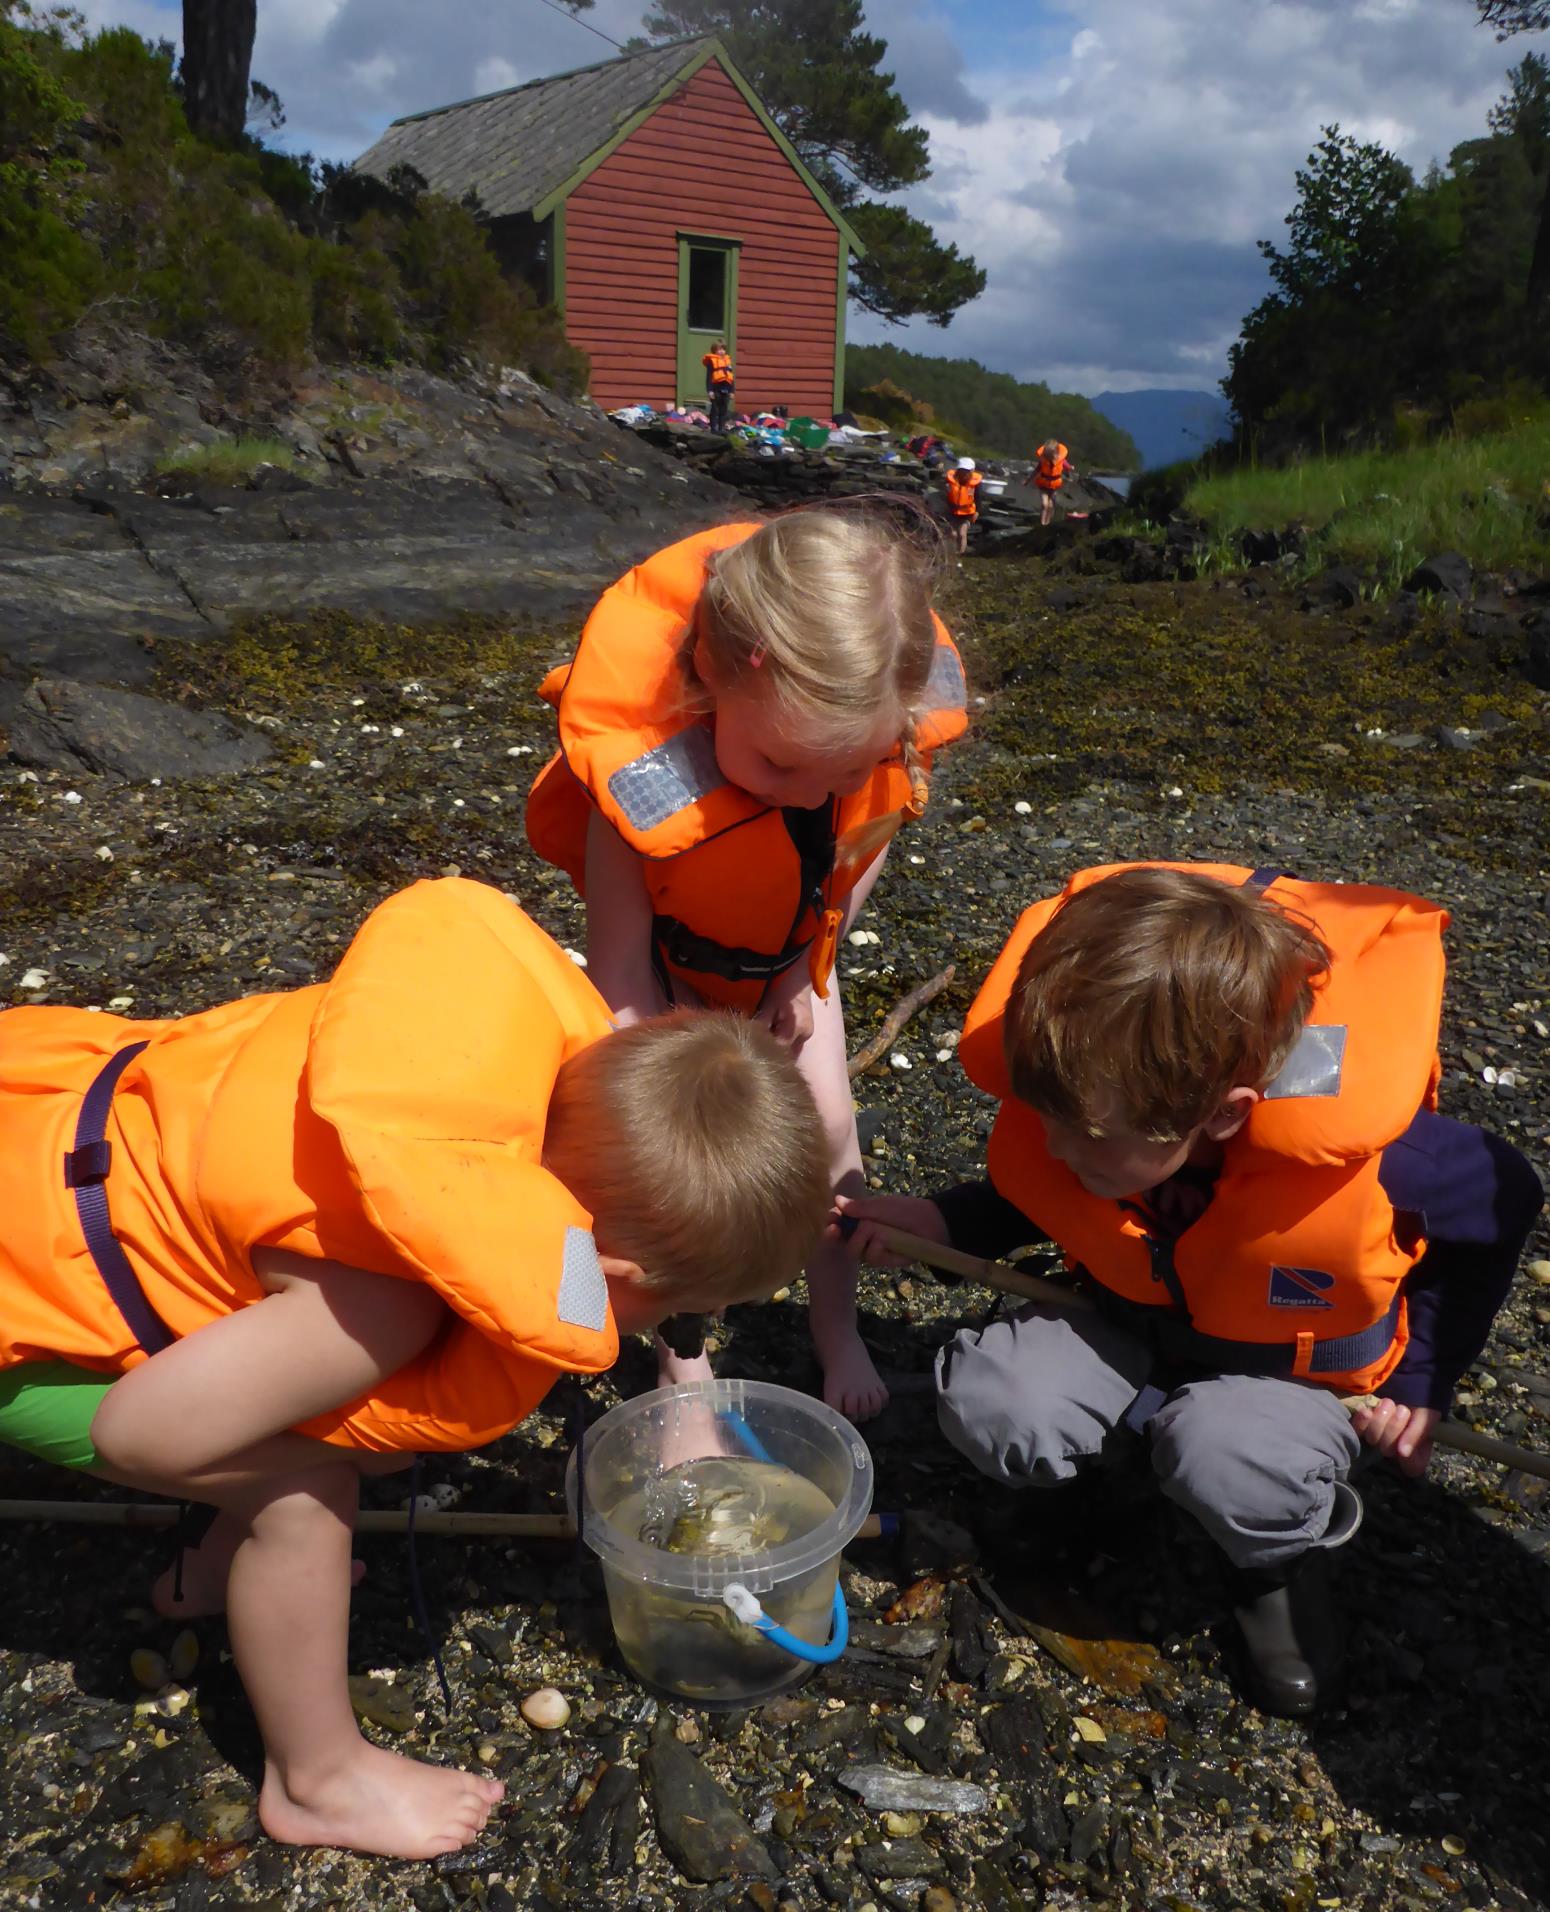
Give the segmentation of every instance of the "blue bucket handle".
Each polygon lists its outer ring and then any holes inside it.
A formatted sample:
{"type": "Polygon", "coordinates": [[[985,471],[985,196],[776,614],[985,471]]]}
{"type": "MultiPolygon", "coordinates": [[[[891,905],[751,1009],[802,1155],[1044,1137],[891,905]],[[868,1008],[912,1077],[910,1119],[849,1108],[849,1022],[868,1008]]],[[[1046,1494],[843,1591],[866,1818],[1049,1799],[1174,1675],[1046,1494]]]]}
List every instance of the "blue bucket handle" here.
{"type": "MultiPolygon", "coordinates": [[[[723,1601],[738,1617],[757,1629],[772,1643],[801,1660],[816,1665],[832,1664],[843,1656],[849,1641],[848,1611],[843,1590],[837,1579],[834,1592],[832,1631],[828,1644],[818,1645],[805,1641],[768,1618],[754,1595],[737,1582],[724,1589],[723,1601]]],[[[746,1454],[758,1461],[773,1462],[773,1457],[736,1409],[723,1410],[719,1417],[746,1454]]]]}
{"type": "Polygon", "coordinates": [[[756,1597],[740,1583],[731,1583],[723,1591],[722,1600],[736,1617],[757,1630],[769,1641],[802,1661],[817,1665],[831,1664],[841,1658],[848,1646],[849,1634],[848,1612],[842,1587],[837,1580],[834,1592],[832,1634],[827,1644],[817,1645],[803,1640],[766,1616],[756,1597]]]}

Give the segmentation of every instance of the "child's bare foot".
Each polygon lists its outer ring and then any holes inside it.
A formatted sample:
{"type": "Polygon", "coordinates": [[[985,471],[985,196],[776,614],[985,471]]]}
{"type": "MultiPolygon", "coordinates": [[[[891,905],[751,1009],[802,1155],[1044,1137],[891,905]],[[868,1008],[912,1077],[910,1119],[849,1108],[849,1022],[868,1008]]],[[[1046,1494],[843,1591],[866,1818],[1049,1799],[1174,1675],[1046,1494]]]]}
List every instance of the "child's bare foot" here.
{"type": "Polygon", "coordinates": [[[887,1406],[889,1395],[865,1346],[858,1334],[853,1333],[836,1347],[819,1351],[824,1373],[824,1398],[827,1404],[854,1422],[872,1419],[887,1406]]]}
{"type": "Polygon", "coordinates": [[[505,1791],[500,1782],[471,1773],[409,1760],[360,1740],[347,1762],[323,1774],[282,1776],[272,1763],[267,1764],[259,1802],[259,1818],[270,1838],[286,1843],[340,1847],[388,1857],[425,1860],[458,1850],[475,1841],[505,1791]]]}
{"type": "MultiPolygon", "coordinates": [[[[233,1556],[247,1531],[245,1524],[224,1513],[218,1515],[198,1547],[183,1550],[180,1576],[177,1563],[170,1566],[154,1581],[151,1597],[152,1608],[165,1618],[188,1620],[223,1612],[226,1604],[226,1588],[233,1556]],[[180,1580],[181,1599],[173,1593],[180,1580]]],[[[366,1572],[364,1563],[355,1559],[351,1564],[351,1587],[359,1585],[366,1572]]]]}

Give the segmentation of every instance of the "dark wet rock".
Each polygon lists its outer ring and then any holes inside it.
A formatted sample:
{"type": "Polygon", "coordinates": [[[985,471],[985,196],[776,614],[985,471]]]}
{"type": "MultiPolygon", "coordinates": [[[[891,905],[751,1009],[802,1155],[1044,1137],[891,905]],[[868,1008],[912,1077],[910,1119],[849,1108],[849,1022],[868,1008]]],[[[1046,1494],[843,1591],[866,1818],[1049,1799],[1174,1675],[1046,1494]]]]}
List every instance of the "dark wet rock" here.
{"type": "Polygon", "coordinates": [[[1415,592],[1428,592],[1460,600],[1469,597],[1474,569],[1461,553],[1448,551],[1429,558],[1414,569],[1404,582],[1404,590],[1415,592]]]}
{"type": "Polygon", "coordinates": [[[629,1765],[614,1764],[603,1773],[578,1820],[571,1851],[578,1862],[599,1867],[606,1865],[616,1873],[632,1866],[641,1817],[641,1795],[639,1771],[629,1765]]]}
{"type": "Polygon", "coordinates": [[[10,755],[17,763],[74,774],[110,774],[139,780],[217,777],[248,769],[272,755],[272,746],[259,731],[213,711],[186,709],[139,693],[41,677],[8,707],[0,697],[0,719],[8,734],[10,755]]]}
{"type": "Polygon", "coordinates": [[[1293,526],[1281,531],[1256,529],[1246,529],[1239,535],[1239,549],[1244,562],[1251,565],[1270,564],[1284,557],[1301,556],[1307,549],[1307,533],[1301,526],[1293,526]]]}
{"type": "Polygon", "coordinates": [[[925,1880],[940,1877],[944,1868],[939,1854],[920,1837],[881,1840],[856,1847],[856,1864],[871,1881],[918,1879],[925,1880]]]}
{"type": "Polygon", "coordinates": [[[982,1720],[981,1731],[992,1767],[1003,1784],[1010,1786],[1026,1813],[1018,1835],[1022,1843],[1045,1857],[1056,1857],[1064,1852],[1071,1834],[1063,1801],[1065,1789],[1045,1746],[1049,1729],[1037,1706],[1021,1699],[988,1709],[982,1720]]]}
{"type": "Polygon", "coordinates": [[[676,1739],[666,1716],[659,1721],[643,1763],[659,1842],[683,1876],[700,1884],[737,1877],[775,1878],[779,1874],[765,1847],[731,1799],[694,1754],[676,1739]]]}
{"type": "Polygon", "coordinates": [[[1329,567],[1313,580],[1305,592],[1303,602],[1310,607],[1329,609],[1347,609],[1356,606],[1362,599],[1365,583],[1362,575],[1351,566],[1338,564],[1329,567]]]}
{"type": "Polygon", "coordinates": [[[959,1583],[952,1588],[950,1596],[950,1621],[953,1672],[958,1679],[973,1684],[981,1680],[989,1663],[990,1657],[981,1610],[972,1592],[966,1585],[959,1583]]]}

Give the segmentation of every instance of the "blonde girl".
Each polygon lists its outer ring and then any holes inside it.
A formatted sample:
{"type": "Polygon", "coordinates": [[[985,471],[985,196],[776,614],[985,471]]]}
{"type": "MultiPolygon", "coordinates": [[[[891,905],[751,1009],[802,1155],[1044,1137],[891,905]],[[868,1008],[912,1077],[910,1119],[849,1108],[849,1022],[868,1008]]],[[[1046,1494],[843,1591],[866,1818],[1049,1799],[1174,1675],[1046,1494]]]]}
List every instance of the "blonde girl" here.
{"type": "MultiPolygon", "coordinates": [[[[957,651],[929,604],[934,555],[916,534],[867,510],[822,507],[704,532],[658,553],[606,591],[587,623],[575,658],[540,687],[559,712],[560,749],[535,784],[528,803],[528,835],[539,855],[567,870],[586,898],[588,972],[621,1023],[647,1017],[675,1002],[729,1006],[761,1021],[792,1048],[819,1107],[836,1195],[863,1188],[834,955],[880,873],[891,835],[924,805],[932,752],[965,729],[964,678],[957,651]]],[[[856,1328],[855,1262],[837,1243],[825,1239],[809,1264],[810,1322],[830,1404],[857,1420],[879,1412],[888,1396],[856,1328]]],[[[664,1383],[709,1373],[702,1356],[686,1360],[657,1343],[664,1383]]]]}

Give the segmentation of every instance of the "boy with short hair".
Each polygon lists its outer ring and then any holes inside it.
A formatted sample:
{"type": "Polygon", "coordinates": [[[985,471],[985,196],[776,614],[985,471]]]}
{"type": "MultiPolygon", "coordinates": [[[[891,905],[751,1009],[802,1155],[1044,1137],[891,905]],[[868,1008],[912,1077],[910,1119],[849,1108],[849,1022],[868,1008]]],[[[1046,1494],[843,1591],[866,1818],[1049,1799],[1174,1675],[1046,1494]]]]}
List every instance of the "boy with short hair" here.
{"type": "Polygon", "coordinates": [[[5,1013],[0,1062],[0,1439],[147,1491],[216,1505],[211,1534],[155,1598],[169,1615],[227,1609],[233,1649],[266,1745],[259,1817],[275,1839],[429,1858],[476,1838],[502,1790],[492,1779],[399,1759],[360,1738],[345,1686],[351,1536],[360,1474],[394,1472],[419,1449],[465,1450],[503,1435],[537,1405],[560,1372],[607,1369],[623,1333],[768,1294],[797,1275],[817,1235],[830,1190],[820,1121],[789,1052],[756,1024],[728,1016],[676,1013],[616,1032],[587,977],[514,903],[486,885],[457,880],[418,884],[373,911],[328,984],[238,1002],[174,1021],[142,1023],[47,1005],[5,1013]]]}
{"type": "Polygon", "coordinates": [[[1501,1139],[1434,1113],[1445,912],[1417,899],[1375,888],[1296,882],[1273,870],[1157,865],[1087,871],[1023,916],[969,1014],[959,1052],[969,1076],[1003,1102],[989,1145],[990,1183],[956,1187],[931,1202],[892,1197],[852,1203],[858,1253],[889,1259],[868,1222],[892,1224],[984,1255],[1051,1238],[1080,1277],[1091,1313],[1035,1307],[957,1336],[938,1356],[939,1419],[949,1439],[983,1471],[1011,1484],[1053,1484],[1105,1455],[1127,1426],[1146,1432],[1163,1493],[1197,1518],[1225,1557],[1256,1698],[1268,1711],[1302,1715],[1336,1692],[1341,1654],[1323,1569],[1360,1522],[1361,1504],[1347,1477],[1364,1441],[1420,1474],[1458,1378],[1483,1346],[1543,1197],[1530,1164],[1501,1139]],[[1340,1398],[1373,1392],[1378,1404],[1351,1416],[1340,1398]]]}

